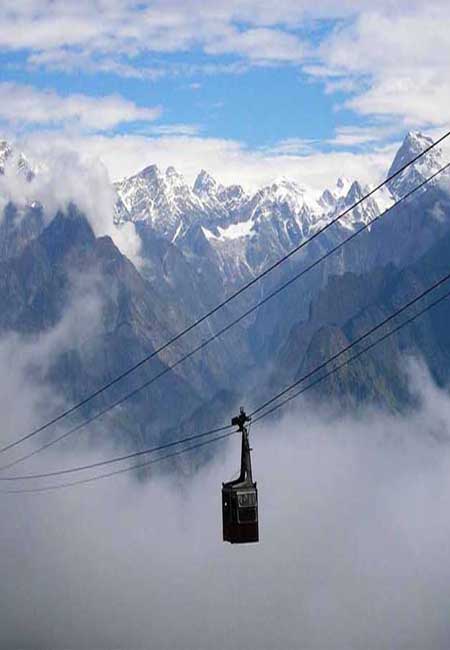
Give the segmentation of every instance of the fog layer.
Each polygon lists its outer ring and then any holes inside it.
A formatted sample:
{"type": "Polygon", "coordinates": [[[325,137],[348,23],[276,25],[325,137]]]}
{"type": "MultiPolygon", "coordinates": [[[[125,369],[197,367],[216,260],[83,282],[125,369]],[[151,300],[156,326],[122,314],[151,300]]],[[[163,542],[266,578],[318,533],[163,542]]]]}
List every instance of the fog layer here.
{"type": "Polygon", "coordinates": [[[423,369],[416,369],[414,381],[421,404],[417,412],[400,418],[369,410],[353,418],[338,416],[331,410],[319,414],[302,406],[279,424],[252,428],[253,462],[260,495],[260,544],[237,547],[221,543],[220,487],[237,469],[240,443],[237,437],[217,449],[217,459],[191,478],[158,476],[143,486],[129,475],[78,488],[37,495],[0,495],[2,579],[0,584],[1,648],[145,648],[160,649],[299,648],[303,649],[384,648],[448,648],[450,640],[449,604],[450,600],[450,461],[448,416],[450,403],[447,393],[434,387],[423,369]]]}

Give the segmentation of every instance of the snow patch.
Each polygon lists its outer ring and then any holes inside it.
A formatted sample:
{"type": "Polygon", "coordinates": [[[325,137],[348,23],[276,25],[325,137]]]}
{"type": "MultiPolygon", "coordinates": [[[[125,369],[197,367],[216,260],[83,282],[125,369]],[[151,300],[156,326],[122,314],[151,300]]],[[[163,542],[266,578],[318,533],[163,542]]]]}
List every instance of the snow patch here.
{"type": "Polygon", "coordinates": [[[250,236],[255,233],[252,232],[253,223],[252,219],[247,221],[230,225],[225,228],[218,226],[217,229],[220,235],[215,235],[214,233],[203,227],[202,228],[203,232],[208,239],[213,239],[217,241],[225,241],[238,239],[250,236]]]}
{"type": "Polygon", "coordinates": [[[171,241],[171,243],[174,243],[178,237],[181,231],[183,225],[181,221],[180,222],[174,235],[171,241]]]}

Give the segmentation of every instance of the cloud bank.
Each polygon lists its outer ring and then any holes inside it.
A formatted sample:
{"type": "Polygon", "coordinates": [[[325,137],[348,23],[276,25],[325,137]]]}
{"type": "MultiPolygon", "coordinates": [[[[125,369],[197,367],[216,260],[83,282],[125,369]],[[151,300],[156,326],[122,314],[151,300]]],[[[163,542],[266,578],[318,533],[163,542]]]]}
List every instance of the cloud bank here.
{"type": "Polygon", "coordinates": [[[17,154],[8,159],[4,175],[0,176],[0,210],[9,202],[23,208],[36,202],[42,205],[47,222],[51,220],[59,210],[66,211],[69,205],[73,203],[85,214],[91,225],[96,236],[110,236],[123,253],[136,264],[140,264],[140,241],[132,223],[120,228],[116,227],[113,221],[116,196],[106,168],[98,158],[92,158],[53,140],[42,140],[28,151],[32,159],[39,161],[34,178],[30,183],[25,174],[17,173],[17,154]]]}
{"type": "Polygon", "coordinates": [[[250,191],[255,190],[281,176],[285,176],[320,191],[335,184],[337,178],[342,175],[372,184],[384,177],[397,149],[397,145],[384,147],[368,152],[335,151],[327,153],[315,151],[299,151],[297,141],[294,148],[285,142],[272,148],[254,150],[235,140],[201,137],[190,135],[165,135],[158,137],[140,135],[92,136],[86,137],[51,134],[43,131],[19,142],[18,146],[35,152],[47,147],[60,147],[77,152],[82,156],[102,161],[112,179],[117,180],[134,174],[151,164],[156,164],[162,168],[174,165],[192,184],[202,167],[224,184],[240,184],[250,191]]]}
{"type": "Polygon", "coordinates": [[[2,82],[0,86],[0,119],[14,125],[55,125],[99,131],[105,131],[124,122],[145,121],[152,121],[161,115],[161,108],[150,108],[138,107],[135,103],[125,99],[119,95],[94,97],[81,94],[73,94],[62,96],[51,90],[41,91],[31,86],[8,82],[2,82]]]}
{"type": "Polygon", "coordinates": [[[4,647],[130,648],[207,649],[293,647],[334,650],[345,648],[447,648],[450,641],[448,539],[450,532],[450,463],[448,418],[450,407],[448,394],[435,388],[424,371],[416,371],[415,382],[421,405],[416,414],[398,418],[369,410],[356,417],[341,417],[329,410],[319,415],[303,407],[301,418],[292,413],[279,424],[253,430],[254,468],[260,492],[261,544],[238,548],[221,543],[220,485],[238,469],[239,439],[218,451],[217,459],[195,475],[156,476],[144,486],[128,478],[114,479],[83,488],[42,495],[0,496],[0,549],[5,562],[0,592],[3,621],[1,636],[4,647]]]}

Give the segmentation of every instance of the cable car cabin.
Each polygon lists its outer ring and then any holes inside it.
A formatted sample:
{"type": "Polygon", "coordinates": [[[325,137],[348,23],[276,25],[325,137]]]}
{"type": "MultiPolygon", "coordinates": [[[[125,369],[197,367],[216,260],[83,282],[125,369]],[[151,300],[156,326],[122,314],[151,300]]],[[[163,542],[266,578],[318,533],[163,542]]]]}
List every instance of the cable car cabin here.
{"type": "Polygon", "coordinates": [[[259,541],[258,520],[257,487],[255,483],[250,485],[238,487],[230,484],[224,484],[222,490],[223,530],[223,540],[232,543],[250,543],[259,541]]]}
{"type": "Polygon", "coordinates": [[[232,425],[237,425],[242,433],[241,468],[239,479],[222,484],[223,540],[232,543],[250,543],[259,541],[258,514],[258,502],[256,482],[252,480],[251,460],[248,433],[245,423],[250,420],[242,408],[240,415],[232,420],[232,425]]]}

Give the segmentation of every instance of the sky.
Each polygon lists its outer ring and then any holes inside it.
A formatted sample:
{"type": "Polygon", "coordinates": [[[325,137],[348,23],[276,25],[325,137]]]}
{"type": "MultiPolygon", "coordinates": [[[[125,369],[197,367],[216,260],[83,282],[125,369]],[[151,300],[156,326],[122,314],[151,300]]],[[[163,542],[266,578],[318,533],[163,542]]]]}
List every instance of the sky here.
{"type": "Polygon", "coordinates": [[[342,174],[370,182],[385,173],[399,142],[409,129],[420,129],[434,136],[444,131],[449,122],[450,76],[446,63],[450,54],[448,2],[431,2],[320,0],[241,1],[157,0],[151,3],[132,0],[2,0],[0,14],[0,134],[35,152],[64,147],[103,161],[112,180],[129,175],[150,164],[175,165],[191,183],[202,167],[226,181],[256,187],[282,174],[321,189],[342,174]]]}

